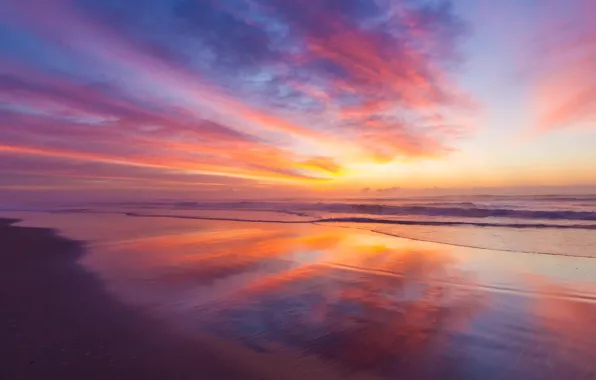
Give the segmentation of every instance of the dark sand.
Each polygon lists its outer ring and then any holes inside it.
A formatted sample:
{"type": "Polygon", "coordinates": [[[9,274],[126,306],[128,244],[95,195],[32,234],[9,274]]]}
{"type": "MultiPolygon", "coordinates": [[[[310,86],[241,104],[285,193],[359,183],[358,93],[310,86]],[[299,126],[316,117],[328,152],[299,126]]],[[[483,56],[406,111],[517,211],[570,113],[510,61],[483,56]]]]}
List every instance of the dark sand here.
{"type": "Polygon", "coordinates": [[[81,244],[60,237],[51,230],[10,226],[15,222],[0,218],[0,380],[57,379],[248,379],[248,374],[236,366],[198,341],[169,331],[158,321],[112,298],[104,289],[100,281],[76,263],[83,251],[81,244]]]}

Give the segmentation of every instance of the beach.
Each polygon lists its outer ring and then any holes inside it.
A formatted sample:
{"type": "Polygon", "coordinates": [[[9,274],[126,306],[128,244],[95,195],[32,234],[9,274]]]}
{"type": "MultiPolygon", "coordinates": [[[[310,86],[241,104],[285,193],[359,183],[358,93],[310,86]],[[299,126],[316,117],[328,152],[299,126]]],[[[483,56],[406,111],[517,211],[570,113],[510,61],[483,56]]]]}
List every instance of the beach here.
{"type": "Polygon", "coordinates": [[[595,375],[596,336],[591,327],[596,320],[595,259],[579,255],[542,254],[461,246],[454,242],[438,243],[417,238],[405,239],[391,235],[391,231],[376,231],[388,226],[357,223],[305,223],[300,216],[280,217],[284,223],[262,222],[273,216],[254,212],[229,212],[225,221],[216,212],[211,219],[142,216],[104,211],[4,212],[0,234],[3,248],[0,299],[8,313],[3,313],[0,374],[3,379],[80,378],[101,379],[114,378],[241,379],[259,378],[328,379],[489,379],[512,378],[537,379],[593,379],[595,375]]]}
{"type": "Polygon", "coordinates": [[[2,219],[0,223],[1,260],[0,295],[3,311],[0,316],[1,335],[0,352],[0,379],[135,379],[198,378],[245,379],[250,377],[249,373],[229,364],[196,341],[167,331],[159,322],[130,307],[124,305],[107,294],[99,280],[75,263],[82,253],[81,244],[61,237],[49,229],[10,226],[14,221],[2,219]]]}

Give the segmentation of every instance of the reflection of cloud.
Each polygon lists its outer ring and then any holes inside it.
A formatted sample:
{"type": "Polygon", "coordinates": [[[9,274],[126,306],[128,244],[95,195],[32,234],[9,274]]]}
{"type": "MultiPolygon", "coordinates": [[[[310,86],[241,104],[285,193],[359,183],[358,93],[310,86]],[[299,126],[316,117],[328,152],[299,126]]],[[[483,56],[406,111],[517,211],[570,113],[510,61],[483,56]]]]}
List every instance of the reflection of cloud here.
{"type": "MultiPolygon", "coordinates": [[[[465,29],[446,1],[432,4],[327,0],[307,4],[277,0],[189,1],[146,1],[142,7],[132,3],[25,0],[3,2],[1,22],[7,25],[0,77],[0,99],[4,103],[1,145],[31,155],[102,162],[114,160],[131,167],[160,167],[163,171],[186,172],[259,181],[282,181],[299,182],[333,178],[351,160],[363,158],[387,161],[399,156],[433,156],[448,151],[451,140],[459,137],[459,125],[447,116],[467,110],[468,100],[450,80],[451,70],[458,61],[457,45],[465,29]],[[22,43],[38,57],[34,62],[16,48],[22,43]]],[[[74,170],[73,180],[82,172],[74,170]]]]}
{"type": "Polygon", "coordinates": [[[173,283],[196,284],[208,283],[251,270],[263,264],[268,260],[274,260],[279,258],[290,250],[293,240],[290,232],[279,230],[246,229],[232,228],[228,230],[218,230],[166,235],[160,235],[127,242],[115,251],[114,261],[124,261],[124,265],[133,265],[135,271],[146,271],[167,286],[173,283]]]}
{"type": "MultiPolygon", "coordinates": [[[[594,376],[593,362],[596,351],[596,334],[593,327],[596,320],[596,308],[593,302],[579,299],[574,291],[546,280],[534,279],[534,283],[537,287],[538,295],[532,299],[533,325],[536,330],[536,334],[540,335],[542,340],[551,344],[535,347],[535,351],[548,351],[550,365],[553,371],[562,371],[561,377],[565,376],[569,377],[571,373],[577,373],[576,378],[594,376]]],[[[557,378],[557,372],[554,373],[552,378],[557,378]]]]}
{"type": "Polygon", "coordinates": [[[471,289],[468,275],[453,269],[448,256],[436,252],[397,248],[383,245],[386,240],[370,235],[363,235],[354,240],[346,237],[342,240],[318,238],[317,248],[325,250],[323,262],[307,265],[253,282],[226,303],[218,304],[216,315],[219,331],[238,339],[248,340],[249,344],[264,349],[271,347],[288,346],[308,351],[329,360],[338,361],[342,366],[359,370],[388,371],[422,365],[431,348],[439,344],[444,333],[458,328],[474,314],[482,304],[480,295],[471,289]],[[329,241],[327,248],[319,243],[329,241]]]}

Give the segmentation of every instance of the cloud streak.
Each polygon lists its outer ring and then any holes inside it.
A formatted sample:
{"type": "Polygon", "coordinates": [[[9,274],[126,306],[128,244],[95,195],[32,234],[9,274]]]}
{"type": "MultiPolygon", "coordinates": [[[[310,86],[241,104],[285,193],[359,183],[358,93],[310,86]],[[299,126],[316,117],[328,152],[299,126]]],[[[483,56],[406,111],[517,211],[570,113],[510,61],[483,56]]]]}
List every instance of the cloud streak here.
{"type": "MultiPolygon", "coordinates": [[[[314,2],[271,0],[144,1],[142,6],[135,2],[52,0],[6,0],[1,6],[0,24],[4,29],[0,69],[0,153],[5,157],[26,157],[18,170],[33,177],[42,161],[43,172],[84,180],[95,173],[99,178],[192,184],[237,182],[238,186],[267,183],[292,184],[331,181],[354,161],[382,161],[431,157],[447,153],[463,127],[451,115],[468,112],[472,102],[451,77],[460,60],[457,47],[466,34],[465,24],[457,17],[449,2],[330,0],[314,2]],[[36,62],[14,47],[25,42],[28,50],[45,58],[36,62]]],[[[16,169],[3,166],[0,170],[14,173],[16,169]]]]}
{"type": "Polygon", "coordinates": [[[596,29],[591,16],[596,13],[596,3],[588,0],[574,0],[569,2],[551,1],[544,2],[538,14],[538,28],[539,50],[531,61],[535,70],[532,80],[532,95],[536,117],[536,130],[544,132],[560,129],[595,127],[596,123],[596,29]]]}

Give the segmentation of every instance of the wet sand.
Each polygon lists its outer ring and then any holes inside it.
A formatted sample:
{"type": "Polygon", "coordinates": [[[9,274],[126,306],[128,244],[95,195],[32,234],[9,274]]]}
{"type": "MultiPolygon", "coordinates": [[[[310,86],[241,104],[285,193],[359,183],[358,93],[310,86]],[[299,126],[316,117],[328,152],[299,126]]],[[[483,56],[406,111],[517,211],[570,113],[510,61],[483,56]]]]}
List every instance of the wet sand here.
{"type": "Polygon", "coordinates": [[[0,379],[91,378],[258,379],[419,379],[423,380],[504,379],[552,380],[561,378],[594,380],[596,372],[596,333],[592,327],[596,320],[595,259],[585,257],[536,254],[471,248],[393,237],[394,231],[373,232],[354,225],[336,226],[131,217],[124,215],[77,213],[4,213],[5,217],[26,220],[17,225],[57,228],[64,236],[81,241],[84,245],[58,237],[48,229],[0,226],[1,251],[0,300],[10,313],[0,315],[1,347],[0,379]]]}
{"type": "Polygon", "coordinates": [[[85,271],[76,261],[83,252],[82,244],[60,237],[49,229],[11,226],[14,220],[0,219],[0,328],[0,378],[4,380],[55,379],[249,379],[249,373],[216,354],[197,341],[167,330],[160,322],[114,299],[104,291],[102,284],[91,274],[85,271]]]}

